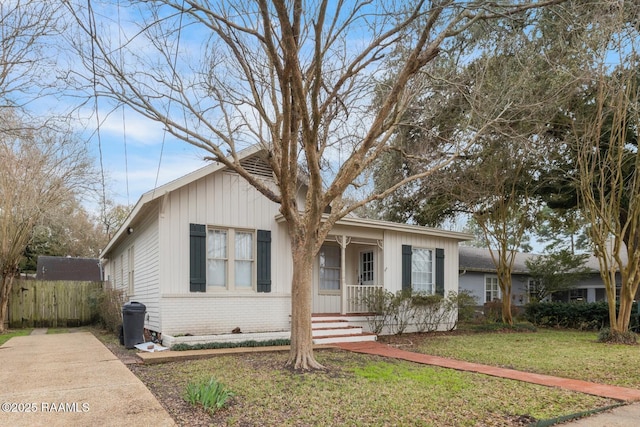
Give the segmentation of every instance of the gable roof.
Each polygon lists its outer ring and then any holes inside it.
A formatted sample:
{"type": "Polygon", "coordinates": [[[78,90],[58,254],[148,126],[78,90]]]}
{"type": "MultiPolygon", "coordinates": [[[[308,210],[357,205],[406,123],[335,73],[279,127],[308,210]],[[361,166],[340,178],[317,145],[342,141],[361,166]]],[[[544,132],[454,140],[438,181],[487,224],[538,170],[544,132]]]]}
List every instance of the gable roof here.
{"type": "MultiPolygon", "coordinates": [[[[463,246],[459,246],[459,270],[478,272],[493,273],[497,272],[490,253],[489,248],[482,248],[463,246]]],[[[533,254],[517,252],[515,258],[512,271],[513,274],[527,274],[528,270],[525,263],[526,259],[532,259],[538,256],[533,254]]]]}
{"type": "Polygon", "coordinates": [[[75,281],[102,281],[102,275],[99,260],[95,258],[79,258],[48,256],[38,256],[37,263],[36,280],[56,281],[60,280],[75,281]]]}
{"type": "MultiPolygon", "coordinates": [[[[100,256],[101,258],[120,240],[126,236],[126,232],[137,217],[149,207],[151,203],[178,189],[218,171],[227,169],[225,165],[219,162],[212,162],[212,163],[158,187],[144,193],[140,198],[126,219],[102,251],[100,256]]],[[[254,145],[238,153],[238,156],[241,162],[254,156],[265,150],[258,145],[254,145]]],[[[260,168],[256,161],[254,165],[249,165],[249,171],[251,167],[260,168]]]]}
{"type": "MultiPolygon", "coordinates": [[[[492,260],[489,248],[481,248],[465,246],[459,246],[459,269],[465,271],[491,273],[496,273],[496,268],[492,260]]],[[[528,269],[525,261],[534,259],[542,255],[530,253],[524,253],[518,252],[515,257],[512,274],[529,274],[528,269]]],[[[595,273],[599,272],[600,268],[598,260],[595,256],[591,255],[583,265],[595,273]]]]}
{"type": "MultiPolygon", "coordinates": [[[[228,169],[225,165],[219,162],[215,162],[168,183],[144,193],[140,198],[126,219],[102,251],[100,256],[103,257],[112,249],[115,244],[126,237],[127,231],[138,217],[146,212],[152,204],[169,193],[216,172],[228,169]]],[[[464,233],[443,230],[414,225],[395,223],[386,221],[357,218],[353,215],[348,215],[336,224],[363,227],[389,229],[420,234],[426,234],[449,238],[461,241],[471,240],[472,236],[464,233]]],[[[265,152],[264,148],[259,145],[254,145],[238,153],[238,159],[249,172],[258,176],[267,177],[268,173],[268,166],[260,154],[265,152]]],[[[282,215],[278,215],[276,220],[283,221],[282,215]]],[[[304,175],[300,178],[304,182],[304,175]]]]}

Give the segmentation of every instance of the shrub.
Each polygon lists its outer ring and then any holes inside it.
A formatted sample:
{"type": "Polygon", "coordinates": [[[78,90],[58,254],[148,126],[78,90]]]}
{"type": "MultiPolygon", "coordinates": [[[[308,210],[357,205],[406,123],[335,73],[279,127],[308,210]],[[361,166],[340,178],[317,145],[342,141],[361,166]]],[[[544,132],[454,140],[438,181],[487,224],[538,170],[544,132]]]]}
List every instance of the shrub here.
{"type": "Polygon", "coordinates": [[[458,322],[467,322],[472,321],[475,317],[475,311],[477,304],[476,298],[472,295],[470,291],[466,290],[461,290],[463,291],[458,292],[455,298],[458,311],[458,322]]]}
{"type": "Polygon", "coordinates": [[[393,305],[394,295],[391,293],[381,288],[375,290],[373,293],[363,299],[363,302],[373,314],[367,318],[371,331],[376,334],[380,334],[389,323],[389,319],[392,318],[395,308],[393,305]]]}
{"type": "Polygon", "coordinates": [[[202,405],[205,410],[212,414],[223,407],[234,394],[233,392],[227,389],[225,385],[217,381],[215,378],[211,377],[208,381],[203,381],[196,383],[189,383],[186,389],[185,400],[193,405],[202,405]]]}
{"type": "Polygon", "coordinates": [[[502,322],[502,302],[498,300],[487,302],[484,305],[484,316],[487,321],[499,323],[502,322]]]}
{"type": "Polygon", "coordinates": [[[91,295],[91,305],[97,316],[97,322],[105,329],[113,333],[118,333],[119,328],[122,323],[122,306],[124,302],[124,293],[120,290],[104,286],[103,287],[91,295]]]}
{"type": "Polygon", "coordinates": [[[416,308],[412,301],[412,296],[411,291],[398,291],[391,301],[391,306],[393,322],[390,323],[392,333],[399,335],[403,333],[410,324],[415,320],[416,308]]]}
{"type": "Polygon", "coordinates": [[[590,303],[539,302],[530,303],[526,305],[524,315],[525,319],[537,326],[548,327],[555,327],[584,330],[597,330],[608,325],[608,305],[606,301],[590,303]]]}
{"type": "Polygon", "coordinates": [[[443,312],[442,308],[444,304],[444,298],[439,295],[427,295],[419,294],[412,297],[412,303],[415,308],[415,321],[416,327],[419,332],[429,332],[436,331],[443,316],[443,312]]]}
{"type": "Polygon", "coordinates": [[[458,316],[461,307],[464,315],[473,316],[475,301],[473,297],[467,293],[460,293],[450,292],[446,298],[439,295],[433,295],[421,293],[413,293],[409,291],[400,291],[395,294],[380,289],[371,295],[365,302],[375,315],[368,318],[369,326],[374,333],[380,334],[386,326],[392,334],[402,334],[410,324],[415,324],[417,331],[422,332],[429,332],[436,331],[443,324],[449,324],[451,330],[457,326],[458,316]]]}

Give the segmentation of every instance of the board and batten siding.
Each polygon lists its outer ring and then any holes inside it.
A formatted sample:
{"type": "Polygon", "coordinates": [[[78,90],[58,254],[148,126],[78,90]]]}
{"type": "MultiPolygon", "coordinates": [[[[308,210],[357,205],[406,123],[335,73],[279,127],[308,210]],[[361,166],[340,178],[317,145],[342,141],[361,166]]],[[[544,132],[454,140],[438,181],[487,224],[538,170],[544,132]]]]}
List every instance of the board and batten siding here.
{"type": "MultiPolygon", "coordinates": [[[[168,194],[163,202],[159,218],[160,224],[160,274],[161,296],[187,295],[196,298],[207,297],[199,293],[190,293],[189,278],[189,224],[203,224],[209,227],[233,228],[243,230],[272,230],[272,283],[271,294],[290,294],[290,284],[281,272],[287,268],[281,268],[290,258],[290,252],[280,252],[288,247],[286,229],[276,223],[275,218],[278,212],[278,205],[270,201],[238,175],[231,172],[218,172],[195,181],[168,194]]],[[[230,293],[227,291],[208,291],[204,293],[230,293]]],[[[248,295],[247,290],[233,293],[248,295]]]]}
{"type": "Polygon", "coordinates": [[[384,271],[384,279],[385,289],[394,293],[402,290],[402,245],[410,245],[417,248],[435,249],[440,248],[444,249],[445,256],[444,261],[444,279],[445,284],[444,291],[445,296],[451,291],[458,292],[458,243],[456,240],[420,234],[413,234],[391,231],[386,231],[384,239],[383,257],[385,266],[384,271]]]}

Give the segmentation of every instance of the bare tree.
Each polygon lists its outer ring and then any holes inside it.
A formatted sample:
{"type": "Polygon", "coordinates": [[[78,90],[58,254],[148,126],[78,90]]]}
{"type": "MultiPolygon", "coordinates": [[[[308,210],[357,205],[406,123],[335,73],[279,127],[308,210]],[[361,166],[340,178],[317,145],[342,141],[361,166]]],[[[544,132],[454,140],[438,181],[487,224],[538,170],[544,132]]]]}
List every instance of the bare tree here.
{"type": "Polygon", "coordinates": [[[43,0],[13,0],[0,2],[0,109],[9,108],[21,108],[40,97],[54,87],[55,72],[52,72],[59,53],[60,44],[52,48],[48,43],[61,33],[63,29],[58,11],[63,7],[60,3],[43,0]]]}
{"type": "MultiPolygon", "coordinates": [[[[85,188],[92,168],[91,161],[84,144],[48,130],[25,130],[33,127],[21,123],[17,117],[0,114],[0,129],[24,129],[20,131],[0,132],[0,162],[3,166],[0,172],[0,320],[5,318],[11,288],[14,278],[18,273],[18,267],[24,252],[33,235],[34,230],[43,220],[45,216],[51,214],[85,188]]],[[[0,332],[4,327],[4,322],[0,322],[0,332]]]]}
{"type": "Polygon", "coordinates": [[[293,258],[291,351],[288,363],[296,369],[320,368],[312,353],[311,324],[311,278],[313,259],[337,220],[372,200],[384,198],[394,190],[418,178],[427,176],[456,156],[457,146],[445,143],[426,154],[431,160],[430,166],[418,174],[398,180],[388,189],[351,204],[344,196],[352,186],[364,185],[363,173],[385,149],[413,95],[410,88],[420,70],[437,56],[444,41],[478,22],[517,14],[524,10],[558,2],[513,2],[409,1],[307,1],[297,0],[167,1],[133,2],[128,11],[136,16],[138,27],[131,32],[111,33],[114,22],[97,21],[98,13],[69,1],[65,2],[90,40],[84,44],[77,40],[77,47],[83,50],[95,93],[117,99],[147,117],[162,123],[170,134],[211,154],[210,158],[234,170],[279,206],[288,226],[293,258]],[[259,143],[268,153],[268,161],[276,177],[277,190],[251,174],[240,165],[238,154],[243,147],[259,143]],[[369,107],[383,75],[382,61],[401,45],[408,52],[393,80],[387,82],[386,96],[375,109],[369,107]],[[296,198],[304,172],[307,188],[303,205],[299,205],[296,198]],[[194,38],[204,39],[203,46],[193,46],[194,38]],[[110,44],[116,37],[122,42],[110,44]]]}

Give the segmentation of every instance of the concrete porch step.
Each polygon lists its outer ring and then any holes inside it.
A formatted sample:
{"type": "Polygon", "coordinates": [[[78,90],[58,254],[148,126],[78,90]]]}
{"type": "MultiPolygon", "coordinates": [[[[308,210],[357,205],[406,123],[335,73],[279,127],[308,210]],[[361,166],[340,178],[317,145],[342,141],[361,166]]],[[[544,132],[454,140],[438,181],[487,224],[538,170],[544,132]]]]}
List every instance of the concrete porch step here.
{"type": "Polygon", "coordinates": [[[316,315],[312,316],[312,331],[313,343],[318,345],[351,342],[376,341],[377,337],[375,334],[365,333],[362,326],[351,326],[348,316],[336,315],[326,315],[316,315]]]}
{"type": "Polygon", "coordinates": [[[349,322],[345,320],[317,320],[312,318],[312,329],[320,329],[341,328],[349,326],[349,322]]]}
{"type": "Polygon", "coordinates": [[[363,333],[363,328],[354,326],[343,326],[345,327],[327,328],[312,328],[312,335],[314,338],[319,337],[333,336],[348,335],[358,335],[363,333]]]}

